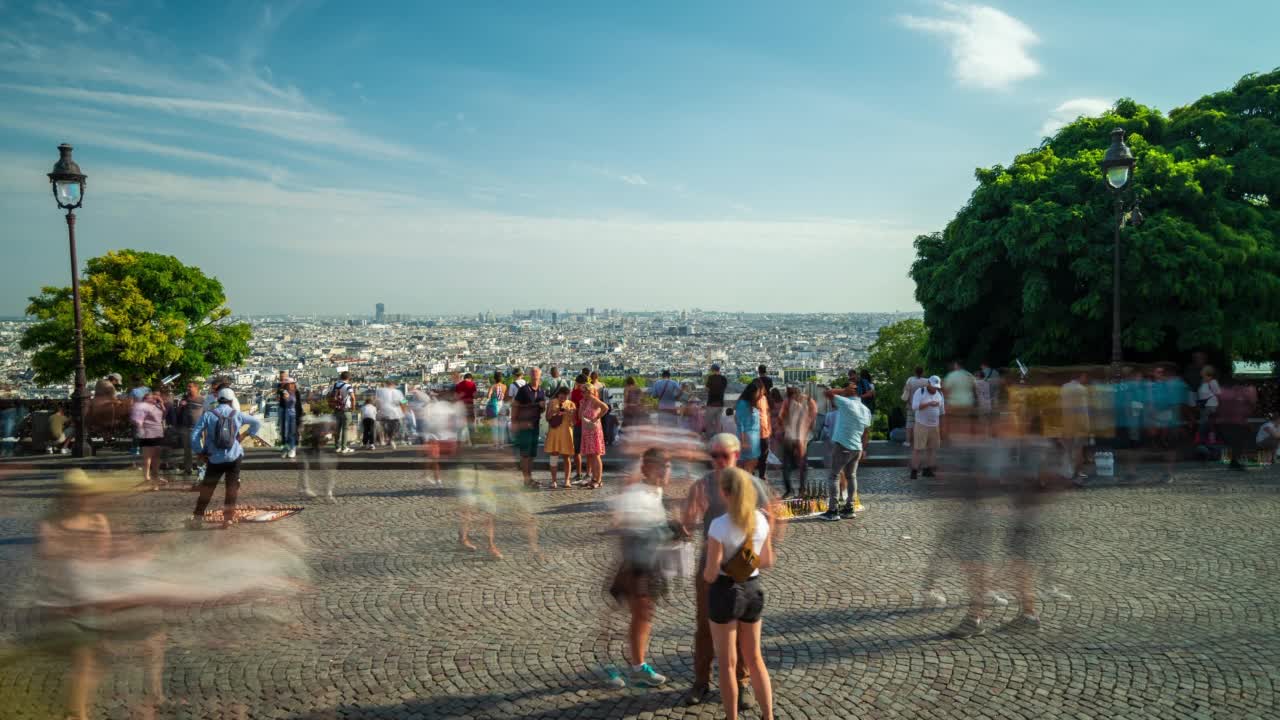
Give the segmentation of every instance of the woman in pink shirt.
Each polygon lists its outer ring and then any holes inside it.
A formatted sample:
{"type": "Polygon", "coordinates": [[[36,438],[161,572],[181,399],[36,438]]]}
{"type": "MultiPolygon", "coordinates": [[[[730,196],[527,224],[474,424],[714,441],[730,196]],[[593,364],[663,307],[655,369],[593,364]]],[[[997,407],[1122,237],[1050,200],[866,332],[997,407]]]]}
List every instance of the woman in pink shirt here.
{"type": "Polygon", "coordinates": [[[164,412],[157,395],[148,391],[141,400],[134,403],[130,412],[130,419],[134,428],[143,459],[144,483],[156,489],[161,481],[159,469],[159,453],[164,440],[164,412]]]}

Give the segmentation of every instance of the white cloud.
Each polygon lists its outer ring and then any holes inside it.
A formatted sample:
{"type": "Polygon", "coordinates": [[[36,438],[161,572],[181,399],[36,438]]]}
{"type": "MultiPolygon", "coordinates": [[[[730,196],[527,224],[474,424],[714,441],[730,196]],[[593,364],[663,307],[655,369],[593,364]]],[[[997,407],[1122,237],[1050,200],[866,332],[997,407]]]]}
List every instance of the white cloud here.
{"type": "Polygon", "coordinates": [[[1078,118],[1083,116],[1090,117],[1101,115],[1112,107],[1112,102],[1097,98],[1076,98],[1064,102],[1053,110],[1040,129],[1040,136],[1045,137],[1052,136],[1061,128],[1078,118]]]}
{"type": "Polygon", "coordinates": [[[638,174],[629,174],[618,176],[618,179],[627,184],[635,186],[644,186],[649,184],[644,177],[638,174]]]}
{"type": "Polygon", "coordinates": [[[953,62],[952,71],[959,84],[985,89],[1007,89],[1019,81],[1040,74],[1040,64],[1030,54],[1030,48],[1039,42],[1038,36],[1023,22],[999,10],[984,5],[945,3],[940,4],[942,16],[928,17],[901,15],[898,20],[907,28],[939,36],[949,44],[953,62]]]}

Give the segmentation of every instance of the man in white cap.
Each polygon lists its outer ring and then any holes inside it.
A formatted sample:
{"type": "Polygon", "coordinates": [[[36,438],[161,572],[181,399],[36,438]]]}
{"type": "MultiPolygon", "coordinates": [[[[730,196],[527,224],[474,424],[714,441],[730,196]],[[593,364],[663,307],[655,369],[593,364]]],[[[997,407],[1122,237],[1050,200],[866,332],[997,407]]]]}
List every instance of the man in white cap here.
{"type": "Polygon", "coordinates": [[[219,480],[225,477],[225,507],[223,515],[223,528],[235,523],[235,510],[240,482],[240,467],[244,452],[241,443],[242,431],[247,425],[247,435],[256,436],[261,426],[260,421],[237,410],[235,393],[229,388],[218,390],[216,406],[202,416],[191,432],[191,444],[207,462],[207,469],[201,483],[193,517],[188,524],[191,529],[202,527],[203,516],[219,480]]]}
{"type": "Polygon", "coordinates": [[[911,406],[915,416],[915,425],[910,479],[917,479],[922,469],[925,477],[933,477],[937,451],[940,446],[940,429],[941,419],[945,412],[945,402],[941,389],[941,379],[935,375],[929,377],[927,385],[917,390],[911,401],[911,406]],[[920,460],[922,455],[928,459],[922,468],[920,460]]]}

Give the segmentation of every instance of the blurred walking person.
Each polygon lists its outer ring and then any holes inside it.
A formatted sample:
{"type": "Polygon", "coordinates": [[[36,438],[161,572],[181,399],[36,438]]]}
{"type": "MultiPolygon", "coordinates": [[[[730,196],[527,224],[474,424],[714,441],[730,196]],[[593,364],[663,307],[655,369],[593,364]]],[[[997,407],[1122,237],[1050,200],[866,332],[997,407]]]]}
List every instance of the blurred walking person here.
{"type": "MultiPolygon", "coordinates": [[[[607,592],[616,603],[629,609],[628,651],[629,672],[625,677],[614,665],[606,666],[609,685],[620,688],[630,684],[641,687],[659,687],[668,679],[657,672],[646,660],[655,604],[667,594],[667,581],[659,565],[659,549],[674,536],[662,500],[664,488],[669,484],[671,461],[663,450],[651,448],[642,457],[639,473],[630,475],[621,491],[612,501],[612,530],[620,539],[620,562],[607,592]]],[[[613,612],[606,607],[602,619],[602,649],[607,653],[609,649],[613,612]]]]}
{"type": "Polygon", "coordinates": [[[807,475],[808,467],[807,456],[808,444],[817,415],[817,404],[815,400],[795,386],[787,387],[786,397],[782,405],[781,424],[785,441],[782,448],[781,467],[784,489],[783,499],[788,499],[794,496],[791,480],[791,472],[799,471],[798,491],[801,496],[807,494],[807,475]]]}
{"type": "Polygon", "coordinates": [[[1220,403],[1221,386],[1216,378],[1216,372],[1212,366],[1207,365],[1200,370],[1200,381],[1196,395],[1197,404],[1199,409],[1196,439],[1197,445],[1208,445],[1217,443],[1216,424],[1216,416],[1220,403]]]}
{"type": "Polygon", "coordinates": [[[633,376],[627,376],[624,381],[623,404],[623,430],[634,430],[645,422],[646,412],[643,403],[643,393],[636,380],[633,376]]]}
{"type": "Polygon", "coordinates": [[[1083,487],[1089,477],[1083,472],[1086,449],[1091,432],[1089,392],[1087,386],[1089,379],[1087,372],[1079,371],[1061,389],[1061,408],[1063,424],[1063,443],[1073,482],[1079,487],[1083,487]]]}
{"type": "Polygon", "coordinates": [[[397,449],[397,440],[399,436],[404,413],[403,408],[405,401],[403,394],[391,381],[387,381],[376,391],[378,419],[383,431],[383,445],[389,444],[392,450],[397,449]]]}

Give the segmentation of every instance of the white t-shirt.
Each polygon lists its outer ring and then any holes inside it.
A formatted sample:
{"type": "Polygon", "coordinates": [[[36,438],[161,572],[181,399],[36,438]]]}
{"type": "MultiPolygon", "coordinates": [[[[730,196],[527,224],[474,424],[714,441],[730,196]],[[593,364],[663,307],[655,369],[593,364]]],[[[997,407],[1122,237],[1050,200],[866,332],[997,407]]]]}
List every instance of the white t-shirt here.
{"type": "Polygon", "coordinates": [[[403,418],[402,404],[405,398],[399,389],[383,387],[376,391],[377,408],[379,417],[386,420],[399,420],[403,418]]]}
{"type": "Polygon", "coordinates": [[[940,423],[940,418],[945,412],[945,399],[941,390],[930,395],[927,386],[917,390],[912,400],[912,407],[914,411],[916,424],[925,427],[938,427],[940,423]],[[920,403],[929,402],[935,400],[940,403],[936,406],[922,408],[920,403]]]}
{"type": "Polygon", "coordinates": [[[1197,396],[1199,401],[1204,401],[1205,407],[1212,408],[1218,407],[1219,403],[1218,397],[1220,393],[1220,386],[1216,379],[1204,382],[1199,386],[1197,396]]]}
{"type": "Polygon", "coordinates": [[[458,403],[443,401],[436,401],[427,405],[424,412],[425,426],[423,432],[427,439],[449,442],[458,440],[459,433],[465,422],[463,409],[458,403]]]}
{"type": "Polygon", "coordinates": [[[662,502],[662,495],[659,489],[640,481],[625,486],[611,501],[615,520],[619,528],[636,530],[650,528],[663,525],[667,522],[666,512],[662,502]]]}
{"type": "Polygon", "coordinates": [[[1273,421],[1268,421],[1260,427],[1255,439],[1255,444],[1263,444],[1268,438],[1273,436],[1280,437],[1280,423],[1273,421]]]}
{"type": "Polygon", "coordinates": [[[378,416],[378,412],[376,406],[367,403],[362,406],[361,413],[362,418],[365,419],[376,420],[378,416]]]}
{"type": "MultiPolygon", "coordinates": [[[[745,532],[732,523],[727,514],[718,517],[711,522],[708,531],[708,537],[718,540],[723,547],[724,556],[726,560],[738,551],[744,543],[745,537],[745,532]]],[[[760,554],[768,537],[769,530],[768,519],[763,512],[756,510],[756,516],[755,529],[753,537],[753,549],[756,554],[760,554]]],[[[759,573],[757,569],[750,577],[757,577],[759,573]]]]}

